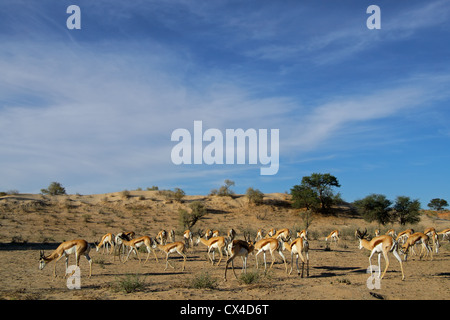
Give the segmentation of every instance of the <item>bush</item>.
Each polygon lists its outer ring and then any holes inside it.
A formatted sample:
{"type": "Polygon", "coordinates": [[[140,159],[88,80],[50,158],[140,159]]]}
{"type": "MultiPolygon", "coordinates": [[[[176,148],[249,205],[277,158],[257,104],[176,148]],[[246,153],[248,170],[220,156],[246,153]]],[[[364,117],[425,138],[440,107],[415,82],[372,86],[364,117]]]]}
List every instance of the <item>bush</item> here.
{"type": "Polygon", "coordinates": [[[65,195],[66,193],[65,189],[60,183],[56,182],[52,182],[49,186],[48,189],[41,189],[41,193],[45,195],[65,195]]]}
{"type": "Polygon", "coordinates": [[[206,215],[207,211],[204,204],[200,201],[193,201],[189,206],[191,210],[191,212],[190,213],[184,209],[180,209],[179,212],[179,220],[181,226],[182,224],[183,229],[191,229],[195,224],[198,221],[204,216],[206,215]]]}
{"type": "Polygon", "coordinates": [[[227,196],[232,196],[235,194],[234,191],[231,190],[231,186],[235,186],[235,182],[231,180],[227,179],[223,182],[226,183],[218,189],[213,189],[210,191],[210,195],[227,196]]]}
{"type": "Polygon", "coordinates": [[[200,273],[202,274],[196,276],[191,279],[190,286],[191,288],[200,289],[215,289],[217,286],[217,279],[210,276],[209,273],[200,273]]]}
{"type": "Polygon", "coordinates": [[[253,272],[242,273],[239,278],[241,282],[242,282],[245,284],[250,284],[257,283],[260,279],[260,275],[257,271],[253,271],[253,272]]]}
{"type": "Polygon", "coordinates": [[[250,187],[250,188],[247,189],[246,194],[250,204],[252,204],[259,205],[263,203],[264,194],[259,190],[258,189],[254,189],[250,187]]]}
{"type": "Polygon", "coordinates": [[[122,291],[126,293],[130,293],[135,292],[141,290],[144,286],[144,285],[140,280],[138,275],[135,275],[129,274],[124,277],[120,279],[116,280],[118,281],[111,287],[116,291],[122,291]]]}
{"type": "Polygon", "coordinates": [[[131,195],[130,191],[126,190],[123,190],[120,194],[122,199],[125,200],[129,199],[131,196],[131,195]]]}
{"type": "Polygon", "coordinates": [[[176,188],[172,191],[173,190],[163,190],[159,191],[159,195],[160,194],[166,198],[166,200],[174,200],[180,202],[185,195],[185,193],[182,189],[178,188],[176,188]]]}

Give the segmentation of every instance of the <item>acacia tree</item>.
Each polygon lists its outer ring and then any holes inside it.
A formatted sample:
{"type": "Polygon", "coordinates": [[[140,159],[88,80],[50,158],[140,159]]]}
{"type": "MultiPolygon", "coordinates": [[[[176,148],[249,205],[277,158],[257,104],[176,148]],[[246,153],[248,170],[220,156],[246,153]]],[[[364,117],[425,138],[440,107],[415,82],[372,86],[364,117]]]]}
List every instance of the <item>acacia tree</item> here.
{"type": "Polygon", "coordinates": [[[298,207],[302,206],[315,211],[321,211],[323,212],[329,209],[334,203],[335,196],[332,187],[341,187],[336,177],[328,173],[323,174],[319,173],[314,173],[310,176],[305,176],[302,178],[301,185],[294,186],[291,190],[291,194],[294,202],[293,205],[298,207]]]}
{"type": "Polygon", "coordinates": [[[440,211],[444,209],[444,207],[445,207],[449,206],[448,202],[445,199],[435,198],[429,202],[427,206],[431,209],[434,210],[440,211]]]}
{"type": "Polygon", "coordinates": [[[395,203],[393,208],[394,210],[393,215],[394,219],[398,219],[399,223],[403,225],[410,223],[414,224],[420,221],[420,209],[421,205],[418,199],[412,200],[411,201],[410,197],[404,196],[398,196],[395,203]]]}
{"type": "Polygon", "coordinates": [[[311,189],[305,186],[301,185],[296,185],[291,188],[292,201],[293,200],[292,206],[296,208],[305,208],[308,210],[318,211],[320,207],[320,202],[315,192],[311,189]]]}
{"type": "Polygon", "coordinates": [[[41,189],[41,193],[43,194],[54,195],[62,195],[66,194],[65,188],[63,187],[61,183],[56,182],[52,182],[49,186],[48,189],[41,189]]]}
{"type": "Polygon", "coordinates": [[[376,221],[380,224],[384,225],[392,221],[391,208],[392,203],[385,195],[379,194],[371,194],[362,199],[354,201],[354,204],[357,208],[358,212],[362,215],[365,220],[369,222],[376,221]]]}

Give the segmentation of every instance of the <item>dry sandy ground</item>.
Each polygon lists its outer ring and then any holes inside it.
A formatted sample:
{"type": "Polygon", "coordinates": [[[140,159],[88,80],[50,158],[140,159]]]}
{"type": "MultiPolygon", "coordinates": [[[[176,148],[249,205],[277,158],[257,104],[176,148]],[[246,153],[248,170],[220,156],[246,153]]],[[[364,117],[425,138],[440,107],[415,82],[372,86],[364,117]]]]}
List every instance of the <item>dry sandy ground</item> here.
{"type": "MultiPolygon", "coordinates": [[[[223,233],[232,226],[238,233],[237,238],[242,238],[243,231],[255,232],[259,228],[269,229],[286,227],[292,230],[303,228],[303,223],[298,210],[291,209],[288,204],[288,196],[283,194],[266,195],[264,206],[248,206],[247,199],[242,196],[233,199],[226,197],[187,196],[182,204],[166,200],[156,192],[144,191],[133,191],[128,199],[120,193],[102,195],[45,197],[41,195],[14,195],[0,198],[0,259],[2,263],[0,270],[0,299],[48,300],[56,299],[99,300],[107,299],[156,300],[302,300],[306,299],[317,300],[327,299],[350,300],[358,299],[369,300],[383,299],[396,300],[450,300],[450,243],[443,243],[434,260],[419,260],[418,256],[411,257],[404,265],[406,280],[402,282],[399,262],[390,254],[390,267],[378,290],[367,287],[368,250],[358,250],[358,244],[353,235],[356,228],[367,228],[370,232],[377,227],[349,214],[345,210],[337,217],[315,217],[310,228],[310,277],[300,278],[294,271],[291,276],[286,275],[282,259],[276,254],[276,262],[272,270],[264,274],[263,269],[255,270],[255,256],[249,256],[249,272],[258,274],[260,279],[248,285],[234,278],[232,271],[228,270],[228,282],[223,281],[225,258],[219,267],[211,265],[207,260],[206,247],[201,244],[188,251],[188,258],[185,271],[181,273],[182,260],[174,254],[171,262],[176,268],[164,271],[165,262],[162,253],[158,253],[159,263],[151,255],[147,264],[141,264],[133,257],[124,265],[112,256],[91,250],[93,261],[93,276],[87,279],[88,265],[85,259],[81,258],[81,290],[69,290],[64,277],[64,261],[59,261],[57,269],[59,278],[53,279],[53,262],[43,270],[38,269],[39,249],[45,248],[48,253],[64,240],[83,238],[90,242],[98,241],[104,233],[133,230],[139,235],[149,235],[154,237],[160,229],[177,230],[177,239],[181,239],[181,228],[178,222],[178,209],[187,207],[190,201],[203,200],[209,210],[206,218],[195,225],[194,229],[216,228],[223,233]],[[322,236],[334,229],[340,229],[343,239],[328,251],[322,236]],[[215,282],[212,288],[192,289],[193,280],[206,275],[215,282]],[[119,283],[125,279],[137,279],[142,287],[130,293],[125,293],[119,283]]],[[[423,215],[422,222],[412,227],[419,231],[431,225],[440,230],[450,227],[449,214],[434,218],[423,215]]],[[[236,259],[236,274],[241,275],[242,260],[236,259]]],[[[285,252],[290,269],[290,255],[285,252]]],[[[404,227],[393,225],[398,232],[404,227]]]]}

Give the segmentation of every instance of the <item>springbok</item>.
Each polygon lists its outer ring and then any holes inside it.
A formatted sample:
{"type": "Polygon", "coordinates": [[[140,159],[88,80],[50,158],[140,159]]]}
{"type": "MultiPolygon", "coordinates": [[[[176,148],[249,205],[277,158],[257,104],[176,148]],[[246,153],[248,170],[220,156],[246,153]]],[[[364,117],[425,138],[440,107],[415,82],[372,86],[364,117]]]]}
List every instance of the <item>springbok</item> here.
{"type": "Polygon", "coordinates": [[[378,260],[379,272],[380,272],[378,276],[381,280],[384,276],[389,266],[389,261],[388,252],[392,252],[396,259],[399,261],[401,269],[402,275],[402,280],[406,279],[405,278],[403,268],[402,261],[398,252],[398,243],[390,236],[386,235],[382,235],[375,237],[370,241],[366,240],[365,237],[367,234],[367,229],[362,233],[357,229],[357,236],[359,240],[359,249],[365,248],[371,251],[369,259],[370,270],[372,274],[372,266],[371,259],[374,254],[378,252],[378,260]],[[386,266],[383,273],[380,278],[381,268],[381,254],[383,254],[386,262],[386,266]]]}
{"type": "Polygon", "coordinates": [[[231,255],[229,259],[227,259],[225,270],[224,281],[228,280],[226,278],[228,265],[231,261],[232,271],[237,280],[237,277],[234,268],[234,259],[239,256],[241,256],[243,261],[243,272],[245,273],[247,269],[247,262],[248,254],[254,251],[254,246],[252,243],[245,240],[233,240],[229,245],[229,250],[231,253],[231,255]]]}
{"type": "Polygon", "coordinates": [[[41,270],[51,261],[55,260],[54,271],[54,276],[56,279],[56,267],[57,263],[61,258],[66,257],[65,262],[66,267],[66,271],[65,275],[67,276],[68,262],[69,257],[71,254],[75,254],[76,266],[79,267],[79,262],[81,255],[84,255],[89,263],[89,278],[91,277],[92,271],[92,261],[89,255],[90,247],[87,241],[82,239],[75,239],[77,240],[66,241],[60,244],[49,256],[45,256],[43,249],[40,251],[39,268],[41,270]]]}

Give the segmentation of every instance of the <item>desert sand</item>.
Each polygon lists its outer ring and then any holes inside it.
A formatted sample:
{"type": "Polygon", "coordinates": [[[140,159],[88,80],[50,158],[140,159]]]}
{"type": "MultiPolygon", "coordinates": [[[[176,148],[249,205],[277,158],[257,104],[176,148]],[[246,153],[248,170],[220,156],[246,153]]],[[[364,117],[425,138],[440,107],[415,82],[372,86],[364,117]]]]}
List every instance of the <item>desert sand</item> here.
{"type": "MultiPolygon", "coordinates": [[[[256,269],[254,254],[248,258],[248,272],[258,276],[256,281],[248,283],[234,277],[228,269],[228,281],[223,281],[226,256],[219,266],[211,265],[206,254],[206,247],[201,244],[187,250],[186,270],[181,272],[182,260],[176,253],[170,256],[175,269],[165,270],[164,254],[157,252],[159,263],[151,253],[148,263],[140,264],[133,254],[127,263],[119,262],[118,257],[91,249],[90,255],[93,260],[93,275],[88,279],[88,262],[82,257],[80,261],[81,277],[81,289],[69,289],[64,274],[64,258],[57,263],[58,278],[53,278],[53,262],[42,270],[38,270],[39,250],[44,249],[47,255],[63,241],[81,238],[93,243],[109,232],[135,231],[136,236],[145,235],[153,237],[162,229],[176,231],[176,240],[181,240],[183,230],[178,221],[180,207],[186,209],[191,201],[204,201],[209,213],[194,226],[193,230],[217,229],[224,235],[230,227],[237,231],[237,239],[243,239],[244,231],[256,234],[256,229],[288,228],[293,232],[304,228],[300,210],[291,208],[287,194],[266,194],[262,206],[249,205],[246,197],[242,195],[231,197],[205,196],[185,196],[182,202],[167,200],[156,191],[132,191],[126,196],[121,192],[108,194],[45,196],[37,194],[8,195],[0,198],[1,229],[0,236],[0,298],[19,300],[201,300],[346,300],[450,300],[450,242],[441,242],[440,251],[431,259],[419,259],[418,255],[409,257],[404,266],[406,279],[402,282],[399,263],[391,253],[389,269],[377,288],[368,286],[369,251],[359,249],[354,233],[357,228],[366,229],[371,233],[379,226],[374,223],[367,223],[344,205],[335,216],[315,216],[309,228],[310,260],[309,277],[298,277],[295,267],[291,275],[286,274],[283,262],[279,255],[275,254],[276,261],[272,269],[265,273],[262,265],[262,255],[259,256],[260,269],[256,269]],[[339,243],[327,245],[324,238],[332,229],[338,229],[342,235],[339,243]],[[136,279],[141,286],[127,294],[120,284],[125,279],[136,279]],[[194,288],[193,283],[201,276],[207,276],[213,282],[211,287],[194,288]]],[[[439,231],[450,227],[449,212],[436,216],[422,215],[421,223],[412,226],[417,232],[432,226],[439,231]]],[[[382,232],[392,227],[398,232],[410,227],[395,224],[381,227],[382,232]]],[[[236,274],[240,277],[242,264],[241,259],[235,259],[236,274]]],[[[289,269],[291,265],[290,253],[284,251],[289,269]]],[[[378,264],[375,255],[371,263],[378,264]]],[[[75,263],[72,255],[68,264],[75,263]]],[[[141,251],[141,258],[147,254],[141,251]]]]}

